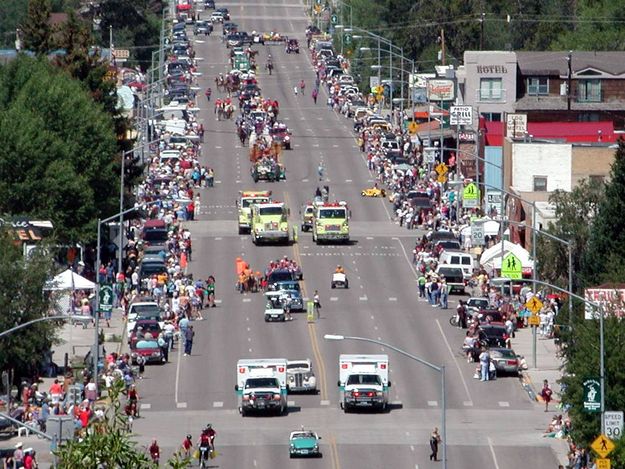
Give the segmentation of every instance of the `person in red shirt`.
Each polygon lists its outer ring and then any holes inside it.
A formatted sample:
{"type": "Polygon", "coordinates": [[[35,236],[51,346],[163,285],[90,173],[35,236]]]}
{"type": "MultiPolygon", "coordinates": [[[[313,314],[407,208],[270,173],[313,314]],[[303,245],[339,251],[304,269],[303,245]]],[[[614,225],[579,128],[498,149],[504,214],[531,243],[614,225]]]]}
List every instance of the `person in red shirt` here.
{"type": "Polygon", "coordinates": [[[86,404],[84,408],[80,411],[79,418],[81,422],[82,426],[82,428],[86,428],[88,425],[89,421],[91,417],[91,411],[88,404],[86,404]]]}
{"type": "Polygon", "coordinates": [[[158,467],[160,456],[160,449],[158,445],[157,440],[154,438],[150,447],[149,448],[150,455],[152,459],[152,460],[158,467]]]}
{"type": "Polygon", "coordinates": [[[29,448],[24,452],[26,453],[24,458],[23,467],[25,469],[34,469],[38,467],[35,457],[36,453],[33,449],[29,448]]]}
{"type": "Polygon", "coordinates": [[[190,458],[192,451],[191,451],[193,446],[192,439],[192,435],[188,434],[183,442],[181,447],[182,455],[185,459],[186,459],[190,458]]]}

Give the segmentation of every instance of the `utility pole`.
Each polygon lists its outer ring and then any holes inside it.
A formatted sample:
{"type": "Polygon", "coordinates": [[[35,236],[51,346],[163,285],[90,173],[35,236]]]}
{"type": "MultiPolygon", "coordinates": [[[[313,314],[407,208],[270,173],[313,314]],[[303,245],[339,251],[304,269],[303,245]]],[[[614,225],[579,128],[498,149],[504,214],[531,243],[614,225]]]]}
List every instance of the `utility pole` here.
{"type": "Polygon", "coordinates": [[[567,110],[570,111],[571,109],[571,90],[572,68],[572,51],[569,51],[567,58],[568,73],[567,76],[567,110]]]}
{"type": "Polygon", "coordinates": [[[480,50],[484,50],[484,26],[485,14],[483,11],[480,16],[480,50]]]}
{"type": "Polygon", "coordinates": [[[441,42],[441,62],[443,66],[445,66],[446,60],[446,55],[445,38],[444,29],[441,29],[441,36],[440,34],[441,42]]]}

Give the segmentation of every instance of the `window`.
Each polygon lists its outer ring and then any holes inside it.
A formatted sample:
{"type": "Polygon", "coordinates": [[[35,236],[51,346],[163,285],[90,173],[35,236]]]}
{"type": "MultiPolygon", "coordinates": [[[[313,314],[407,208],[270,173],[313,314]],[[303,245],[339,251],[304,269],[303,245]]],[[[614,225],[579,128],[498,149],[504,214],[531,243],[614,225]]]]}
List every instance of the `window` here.
{"type": "Polygon", "coordinates": [[[502,117],[501,113],[488,113],[484,112],[480,115],[487,121],[498,122],[502,122],[502,117]]]}
{"type": "Polygon", "coordinates": [[[538,192],[546,192],[547,190],[547,177],[545,176],[534,176],[533,181],[533,191],[538,192]]]}
{"type": "Polygon", "coordinates": [[[590,175],[589,177],[589,181],[592,186],[594,187],[594,186],[603,184],[605,180],[605,177],[601,175],[590,175]]]}
{"type": "Polygon", "coordinates": [[[597,79],[590,79],[586,80],[578,80],[578,101],[583,102],[601,102],[601,80],[597,79]]]}
{"type": "Polygon", "coordinates": [[[503,97],[502,82],[502,78],[482,78],[480,81],[480,101],[501,101],[503,97]]]}
{"type": "Polygon", "coordinates": [[[535,77],[527,79],[527,95],[534,96],[544,96],[549,94],[549,82],[548,78],[544,77],[535,77]]]}

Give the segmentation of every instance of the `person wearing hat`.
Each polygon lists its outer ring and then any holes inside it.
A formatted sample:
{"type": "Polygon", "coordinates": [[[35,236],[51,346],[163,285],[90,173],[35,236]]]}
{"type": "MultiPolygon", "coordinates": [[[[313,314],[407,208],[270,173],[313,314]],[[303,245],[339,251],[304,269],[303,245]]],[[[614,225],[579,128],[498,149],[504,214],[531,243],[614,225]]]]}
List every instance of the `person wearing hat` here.
{"type": "Polygon", "coordinates": [[[15,468],[19,468],[23,467],[24,461],[23,443],[22,442],[18,442],[15,446],[15,450],[13,454],[13,458],[15,466],[15,468]]]}
{"type": "Polygon", "coordinates": [[[36,454],[35,450],[32,448],[28,448],[23,452],[25,453],[23,467],[25,469],[33,469],[38,467],[37,463],[35,458],[36,454]]]}

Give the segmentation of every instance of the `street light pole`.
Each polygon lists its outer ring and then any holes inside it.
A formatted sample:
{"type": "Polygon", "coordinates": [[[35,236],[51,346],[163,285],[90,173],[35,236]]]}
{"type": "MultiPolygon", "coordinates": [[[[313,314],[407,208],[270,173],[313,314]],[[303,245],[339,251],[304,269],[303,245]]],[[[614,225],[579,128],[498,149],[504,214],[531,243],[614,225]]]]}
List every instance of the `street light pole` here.
{"type": "Polygon", "coordinates": [[[367,342],[380,345],[407,357],[440,373],[441,375],[441,405],[442,409],[441,422],[442,455],[443,469],[447,469],[447,456],[446,421],[446,393],[445,370],[445,365],[438,366],[430,363],[412,354],[387,343],[378,340],[367,338],[352,336],[348,336],[333,334],[325,334],[323,339],[330,340],[350,340],[367,342]]]}

